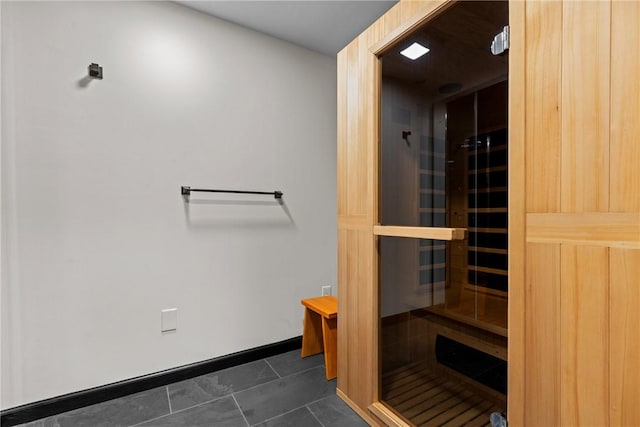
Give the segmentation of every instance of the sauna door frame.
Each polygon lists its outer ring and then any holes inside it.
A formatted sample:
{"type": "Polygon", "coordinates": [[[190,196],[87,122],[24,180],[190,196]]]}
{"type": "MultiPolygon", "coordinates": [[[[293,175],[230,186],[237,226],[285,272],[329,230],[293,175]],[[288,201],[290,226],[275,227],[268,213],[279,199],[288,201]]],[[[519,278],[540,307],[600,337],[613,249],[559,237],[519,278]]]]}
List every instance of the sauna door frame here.
{"type": "MultiPolygon", "coordinates": [[[[507,401],[516,403],[508,406],[507,419],[516,422],[523,419],[524,385],[524,342],[525,244],[525,108],[524,90],[525,74],[525,52],[524,48],[525,32],[525,6],[523,2],[509,1],[509,17],[510,35],[508,91],[508,127],[509,143],[508,164],[510,165],[508,175],[508,280],[509,286],[508,309],[508,384],[507,401]]],[[[375,140],[376,186],[379,187],[380,167],[380,129],[382,66],[380,56],[400,41],[453,5],[455,1],[444,1],[424,12],[414,15],[377,43],[369,47],[369,53],[377,65],[374,70],[373,87],[368,88],[374,93],[377,102],[371,108],[377,108],[376,121],[371,129],[375,140]]],[[[374,379],[374,402],[368,409],[388,425],[397,426],[407,426],[406,421],[397,415],[380,401],[380,366],[378,363],[374,379]]],[[[379,197],[376,193],[375,223],[379,224],[379,197]]],[[[380,349],[380,331],[378,325],[377,348],[380,349]]],[[[375,273],[375,286],[379,287],[378,274],[375,273]]],[[[374,261],[374,269],[378,271],[378,257],[374,261]]],[[[380,307],[376,307],[379,319],[380,307]]]]}

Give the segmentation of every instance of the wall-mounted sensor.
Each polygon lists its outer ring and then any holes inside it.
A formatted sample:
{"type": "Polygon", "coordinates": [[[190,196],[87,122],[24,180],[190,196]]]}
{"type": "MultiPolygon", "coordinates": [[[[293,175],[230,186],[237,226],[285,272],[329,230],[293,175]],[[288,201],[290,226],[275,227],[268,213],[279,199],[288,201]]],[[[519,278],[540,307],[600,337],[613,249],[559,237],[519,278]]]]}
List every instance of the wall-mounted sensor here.
{"type": "Polygon", "coordinates": [[[103,67],[98,65],[97,63],[91,63],[88,68],[90,77],[98,79],[103,79],[103,67]]]}

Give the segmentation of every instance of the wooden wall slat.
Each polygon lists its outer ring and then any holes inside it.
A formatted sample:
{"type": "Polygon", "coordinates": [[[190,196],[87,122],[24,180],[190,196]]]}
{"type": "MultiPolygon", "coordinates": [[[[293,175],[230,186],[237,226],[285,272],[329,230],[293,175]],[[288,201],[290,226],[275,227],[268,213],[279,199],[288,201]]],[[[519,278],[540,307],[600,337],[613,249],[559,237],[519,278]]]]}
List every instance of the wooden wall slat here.
{"type": "Polygon", "coordinates": [[[612,426],[640,426],[640,406],[639,402],[640,390],[640,250],[610,249],[610,322],[609,329],[610,351],[610,420],[612,426]]]}
{"type": "Polygon", "coordinates": [[[378,280],[378,259],[376,247],[377,237],[373,235],[372,226],[378,223],[379,171],[378,165],[379,147],[380,120],[378,108],[371,108],[377,105],[380,95],[379,81],[381,81],[380,70],[381,65],[379,59],[371,53],[370,47],[381,39],[384,34],[384,20],[378,20],[362,35],[363,39],[360,46],[360,57],[361,63],[366,63],[366,82],[368,89],[362,100],[362,109],[367,112],[363,122],[367,129],[363,134],[368,148],[367,155],[367,160],[369,167],[367,180],[368,208],[368,223],[372,227],[362,233],[363,243],[369,256],[366,260],[366,279],[369,284],[361,298],[360,304],[364,304],[369,308],[361,313],[360,321],[365,325],[366,347],[369,355],[364,362],[364,369],[375,374],[368,377],[364,376],[366,383],[363,389],[367,391],[366,400],[362,404],[368,406],[379,399],[379,349],[379,303],[378,280]]]}
{"type": "Polygon", "coordinates": [[[562,243],[605,246],[609,247],[640,248],[640,213],[622,212],[624,213],[533,213],[527,214],[527,240],[533,242],[558,242],[562,243]]]}
{"type": "Polygon", "coordinates": [[[350,253],[347,257],[349,264],[349,268],[346,282],[348,289],[346,294],[338,299],[345,299],[344,312],[348,313],[348,318],[343,321],[340,311],[338,323],[346,323],[346,337],[349,350],[346,355],[347,361],[347,365],[343,373],[343,381],[338,384],[341,390],[345,390],[352,400],[360,406],[362,402],[357,392],[360,373],[358,367],[358,360],[361,349],[360,339],[361,337],[361,326],[358,322],[358,318],[359,308],[358,303],[359,293],[363,284],[358,283],[362,261],[360,258],[366,255],[360,252],[357,231],[348,231],[347,246],[350,253]]]}
{"type": "Polygon", "coordinates": [[[612,8],[611,45],[613,49],[611,53],[611,131],[610,154],[611,171],[610,192],[610,211],[615,212],[640,212],[640,146],[638,139],[640,131],[640,1],[613,1],[612,8]]]}
{"type": "Polygon", "coordinates": [[[377,138],[379,131],[378,109],[372,107],[378,104],[378,74],[379,60],[370,52],[369,47],[381,37],[381,21],[370,26],[367,31],[359,36],[359,53],[360,73],[359,80],[364,89],[360,91],[359,96],[360,113],[358,119],[360,128],[359,132],[361,144],[365,146],[364,160],[368,167],[364,185],[359,187],[366,195],[366,211],[371,224],[375,224],[373,217],[377,217],[378,169],[377,158],[378,142],[377,138]]]}
{"type": "MultiPolygon", "coordinates": [[[[526,402],[526,394],[525,374],[526,368],[525,325],[525,306],[526,298],[524,285],[525,281],[526,245],[525,239],[526,225],[525,218],[526,206],[525,193],[516,189],[524,190],[526,179],[525,169],[526,137],[525,129],[526,117],[525,88],[526,59],[525,52],[526,16],[525,4],[521,2],[511,2],[509,8],[509,24],[511,28],[511,47],[509,55],[509,111],[508,115],[509,141],[509,186],[508,209],[509,235],[508,240],[509,253],[508,266],[509,270],[508,335],[508,398],[513,402],[526,402]]],[[[508,404],[507,418],[512,425],[525,425],[525,404],[508,404]]]]}
{"type": "MultiPolygon", "coordinates": [[[[600,212],[608,210],[609,202],[609,94],[610,72],[610,5],[609,1],[591,2],[563,1],[562,87],[561,113],[562,117],[562,147],[561,200],[563,212],[600,212]]],[[[548,52],[550,57],[558,52],[548,52]]],[[[528,141],[532,144],[537,141],[528,141]]]]}
{"type": "Polygon", "coordinates": [[[361,80],[360,82],[361,68],[359,57],[359,40],[355,39],[346,49],[347,61],[347,137],[346,141],[347,151],[347,192],[350,196],[346,198],[347,208],[347,215],[367,214],[366,192],[361,190],[366,188],[367,171],[366,156],[366,146],[360,138],[360,125],[359,120],[361,112],[360,104],[361,80]]]}
{"type": "MultiPolygon", "coordinates": [[[[380,19],[338,54],[338,81],[342,82],[339,90],[346,93],[345,99],[338,95],[339,102],[344,102],[339,120],[338,155],[342,155],[339,165],[347,170],[346,174],[339,171],[338,193],[339,207],[338,225],[339,231],[338,252],[338,292],[339,310],[338,333],[338,390],[340,395],[361,414],[368,417],[367,408],[377,395],[377,288],[375,238],[371,229],[376,218],[377,192],[377,131],[378,124],[377,109],[372,108],[378,97],[376,86],[378,77],[376,67],[377,58],[370,52],[369,47],[379,40],[384,28],[384,19],[380,19]]],[[[368,418],[369,422],[378,423],[374,418],[368,418]]],[[[392,10],[400,9],[398,4],[392,10]]]]}
{"type": "Polygon", "coordinates": [[[338,311],[339,315],[338,326],[338,334],[337,343],[338,347],[337,360],[337,389],[349,391],[348,374],[349,367],[348,363],[349,345],[348,337],[349,335],[349,326],[352,322],[347,302],[352,288],[349,284],[349,271],[352,259],[349,256],[350,250],[348,236],[352,231],[339,227],[337,236],[338,252],[337,267],[338,265],[338,311]]]}
{"type": "MultiPolygon", "coordinates": [[[[609,249],[600,247],[561,245],[561,252],[561,354],[561,383],[560,394],[561,426],[579,426],[583,425],[602,426],[609,426],[609,358],[608,341],[609,291],[609,249]]],[[[539,407],[534,410],[545,410],[539,407]]]]}
{"type": "MultiPolygon", "coordinates": [[[[339,54],[337,57],[337,139],[340,143],[337,144],[337,195],[347,194],[348,183],[347,178],[348,173],[347,164],[347,146],[346,142],[347,138],[348,120],[347,89],[347,71],[348,67],[346,54],[339,54]]],[[[347,197],[337,197],[337,213],[338,217],[348,215],[347,201],[347,197]]]]}
{"type": "Polygon", "coordinates": [[[403,22],[408,20],[421,10],[421,8],[425,2],[423,2],[408,0],[410,1],[405,1],[400,3],[400,9],[401,19],[403,22]]]}
{"type": "Polygon", "coordinates": [[[398,4],[398,7],[394,7],[387,11],[383,17],[383,34],[389,34],[401,25],[401,8],[398,4]]]}
{"type": "Polygon", "coordinates": [[[526,186],[527,212],[558,212],[560,208],[561,144],[560,145],[561,129],[560,104],[561,100],[562,36],[562,3],[555,1],[528,1],[526,5],[526,45],[524,46],[526,58],[526,124],[526,140],[528,141],[526,153],[526,186]]]}
{"type": "Polygon", "coordinates": [[[526,316],[525,345],[528,350],[525,381],[527,386],[526,392],[525,417],[528,426],[560,426],[560,356],[561,352],[560,331],[560,297],[561,281],[560,244],[540,244],[532,243],[527,245],[527,268],[526,291],[527,299],[525,308],[526,316]]]}

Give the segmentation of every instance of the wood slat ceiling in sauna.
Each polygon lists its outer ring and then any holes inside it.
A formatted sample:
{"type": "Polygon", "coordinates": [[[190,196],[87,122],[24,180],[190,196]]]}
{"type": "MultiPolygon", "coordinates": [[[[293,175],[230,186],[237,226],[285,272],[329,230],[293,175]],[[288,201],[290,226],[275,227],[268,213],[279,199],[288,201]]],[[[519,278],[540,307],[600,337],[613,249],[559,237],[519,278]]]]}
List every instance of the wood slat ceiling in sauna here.
{"type": "Polygon", "coordinates": [[[382,55],[382,70],[384,78],[391,78],[414,86],[416,91],[432,101],[449,97],[454,93],[442,93],[440,88],[451,83],[463,85],[455,94],[467,93],[492,83],[506,79],[505,71],[508,65],[508,56],[493,56],[490,51],[491,43],[495,35],[501,32],[504,26],[508,24],[508,1],[465,1],[456,4],[434,19],[427,23],[382,55]],[[415,61],[404,57],[399,52],[415,41],[420,43],[431,49],[428,53],[415,61]]]}

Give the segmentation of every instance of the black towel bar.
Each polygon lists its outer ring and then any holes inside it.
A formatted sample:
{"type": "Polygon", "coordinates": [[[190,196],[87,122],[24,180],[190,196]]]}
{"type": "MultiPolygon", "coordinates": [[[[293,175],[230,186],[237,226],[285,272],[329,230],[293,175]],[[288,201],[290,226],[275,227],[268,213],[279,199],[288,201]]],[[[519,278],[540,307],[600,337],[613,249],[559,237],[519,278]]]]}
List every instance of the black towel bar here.
{"type": "Polygon", "coordinates": [[[198,189],[192,188],[188,186],[181,186],[181,194],[184,196],[189,196],[191,192],[201,192],[224,193],[247,194],[256,194],[273,195],[277,199],[281,199],[283,195],[282,191],[267,192],[253,191],[231,190],[207,189],[198,189]]]}

